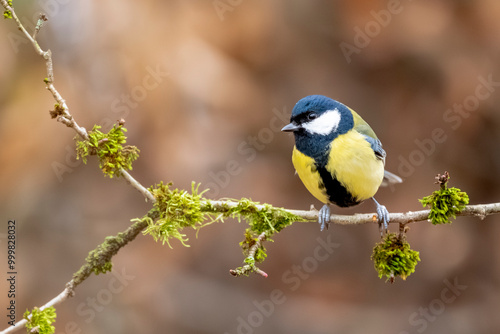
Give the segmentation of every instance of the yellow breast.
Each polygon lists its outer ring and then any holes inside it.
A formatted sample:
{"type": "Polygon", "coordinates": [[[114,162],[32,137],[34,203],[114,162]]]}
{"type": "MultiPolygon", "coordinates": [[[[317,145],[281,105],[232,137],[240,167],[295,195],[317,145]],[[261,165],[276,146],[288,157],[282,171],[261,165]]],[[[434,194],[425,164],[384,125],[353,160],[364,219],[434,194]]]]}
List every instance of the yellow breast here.
{"type": "Polygon", "coordinates": [[[379,159],[377,159],[371,146],[359,132],[355,131],[351,131],[339,136],[332,142],[329,159],[328,163],[326,167],[349,192],[360,201],[362,201],[374,196],[382,182],[384,174],[384,163],[379,159]]]}
{"type": "MultiPolygon", "coordinates": [[[[375,195],[383,179],[384,171],[384,164],[381,160],[377,159],[370,145],[361,134],[356,131],[350,131],[345,134],[339,136],[332,142],[328,162],[326,168],[332,175],[335,178],[345,187],[350,194],[359,201],[363,201],[375,195]]],[[[294,147],[292,158],[293,164],[301,180],[310,193],[320,201],[324,203],[328,203],[329,199],[323,182],[316,168],[314,159],[300,152],[294,147]]]]}
{"type": "Polygon", "coordinates": [[[323,184],[319,174],[316,169],[315,163],[314,159],[302,153],[294,146],[292,157],[292,161],[296,171],[299,177],[303,183],[310,193],[320,201],[328,204],[329,200],[323,185],[323,187],[320,186],[323,184]]]}

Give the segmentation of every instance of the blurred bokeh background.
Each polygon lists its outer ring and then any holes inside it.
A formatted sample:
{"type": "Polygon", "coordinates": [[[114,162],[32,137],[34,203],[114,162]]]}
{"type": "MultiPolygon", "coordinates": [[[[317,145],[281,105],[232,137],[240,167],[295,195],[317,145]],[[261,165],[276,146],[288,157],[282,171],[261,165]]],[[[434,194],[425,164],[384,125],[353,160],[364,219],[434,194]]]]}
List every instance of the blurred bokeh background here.
{"type": "MultiPolygon", "coordinates": [[[[499,201],[500,171],[500,2],[495,0],[345,1],[224,0],[208,1],[121,1],[13,0],[18,13],[31,28],[38,13],[45,12],[50,18],[38,36],[42,47],[53,51],[56,84],[79,124],[89,129],[100,123],[107,130],[118,118],[125,118],[129,143],[138,146],[142,153],[131,174],[145,185],[171,180],[176,187],[189,189],[192,181],[201,182],[210,198],[247,198],[289,208],[306,209],[320,204],[308,193],[295,175],[291,162],[293,136],[279,132],[297,100],[309,94],[325,94],[354,108],[376,131],[388,154],[386,168],[404,177],[404,185],[380,190],[376,198],[394,213],[421,209],[418,199],[435,191],[434,176],[446,170],[452,175],[451,184],[468,192],[473,204],[499,201]]],[[[115,274],[93,276],[78,288],[75,297],[57,307],[56,333],[359,333],[492,333],[500,331],[500,217],[490,216],[485,219],[459,217],[452,225],[434,226],[423,222],[412,224],[407,238],[422,260],[413,276],[391,285],[378,278],[369,256],[379,237],[377,226],[333,227],[321,234],[317,224],[294,224],[267,244],[269,257],[262,266],[270,277],[232,278],[227,271],[240,265],[243,258],[239,246],[245,226],[232,220],[203,229],[198,236],[188,230],[190,249],[173,240],[171,249],[141,235],[113,258],[115,274]],[[314,259],[315,250],[324,242],[335,243],[334,251],[320,261],[314,259]]],[[[86,166],[73,159],[74,132],[48,117],[54,103],[43,82],[45,66],[11,21],[3,20],[0,25],[0,151],[1,273],[6,275],[6,225],[9,218],[17,220],[18,320],[25,309],[42,305],[61,291],[89,252],[107,236],[117,234],[150,208],[141,195],[122,180],[104,178],[93,157],[86,166]]],[[[334,209],[338,213],[373,212],[373,204],[366,203],[352,209],[334,209]]],[[[2,311],[7,306],[6,280],[0,280],[2,311]]],[[[8,326],[4,315],[0,327],[8,326]]]]}

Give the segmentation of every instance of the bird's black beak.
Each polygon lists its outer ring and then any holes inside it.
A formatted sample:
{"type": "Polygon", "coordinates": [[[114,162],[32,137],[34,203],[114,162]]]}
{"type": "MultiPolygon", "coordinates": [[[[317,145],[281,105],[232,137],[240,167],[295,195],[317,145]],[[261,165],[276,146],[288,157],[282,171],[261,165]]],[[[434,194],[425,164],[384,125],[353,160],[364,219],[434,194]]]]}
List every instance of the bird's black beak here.
{"type": "Polygon", "coordinates": [[[299,130],[301,128],[300,126],[293,123],[290,123],[282,128],[281,131],[286,132],[293,132],[299,130]]]}

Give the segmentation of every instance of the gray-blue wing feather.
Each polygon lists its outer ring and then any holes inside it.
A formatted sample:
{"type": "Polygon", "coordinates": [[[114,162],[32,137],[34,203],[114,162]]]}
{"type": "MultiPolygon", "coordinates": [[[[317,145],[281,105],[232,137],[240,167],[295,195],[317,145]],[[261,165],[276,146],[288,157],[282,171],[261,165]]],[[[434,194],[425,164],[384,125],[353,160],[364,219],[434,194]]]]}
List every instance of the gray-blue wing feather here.
{"type": "Polygon", "coordinates": [[[365,139],[369,142],[374,152],[376,157],[384,162],[384,166],[385,165],[385,161],[386,153],[384,149],[382,147],[381,141],[377,139],[366,135],[364,135],[365,139]]]}

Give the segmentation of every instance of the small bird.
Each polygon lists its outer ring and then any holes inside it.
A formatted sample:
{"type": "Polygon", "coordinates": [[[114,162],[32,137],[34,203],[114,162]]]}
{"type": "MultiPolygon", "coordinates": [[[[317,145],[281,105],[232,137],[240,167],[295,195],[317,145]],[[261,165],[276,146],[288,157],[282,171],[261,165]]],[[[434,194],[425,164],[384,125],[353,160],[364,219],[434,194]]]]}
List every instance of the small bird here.
{"type": "Polygon", "coordinates": [[[356,205],[370,198],[374,201],[380,228],[382,234],[382,225],[387,232],[389,218],[389,214],[385,206],[379,204],[373,197],[380,186],[395,183],[401,183],[402,179],[396,175],[384,170],[386,153],[373,130],[355,111],[341,103],[325,96],[319,95],[312,95],[299,100],[292,111],[290,124],[283,127],[281,131],[293,132],[295,137],[295,146],[293,150],[292,161],[296,171],[301,180],[310,193],[320,201],[325,203],[319,212],[319,222],[322,231],[330,223],[330,202],[340,207],[348,207],[356,205]]]}

